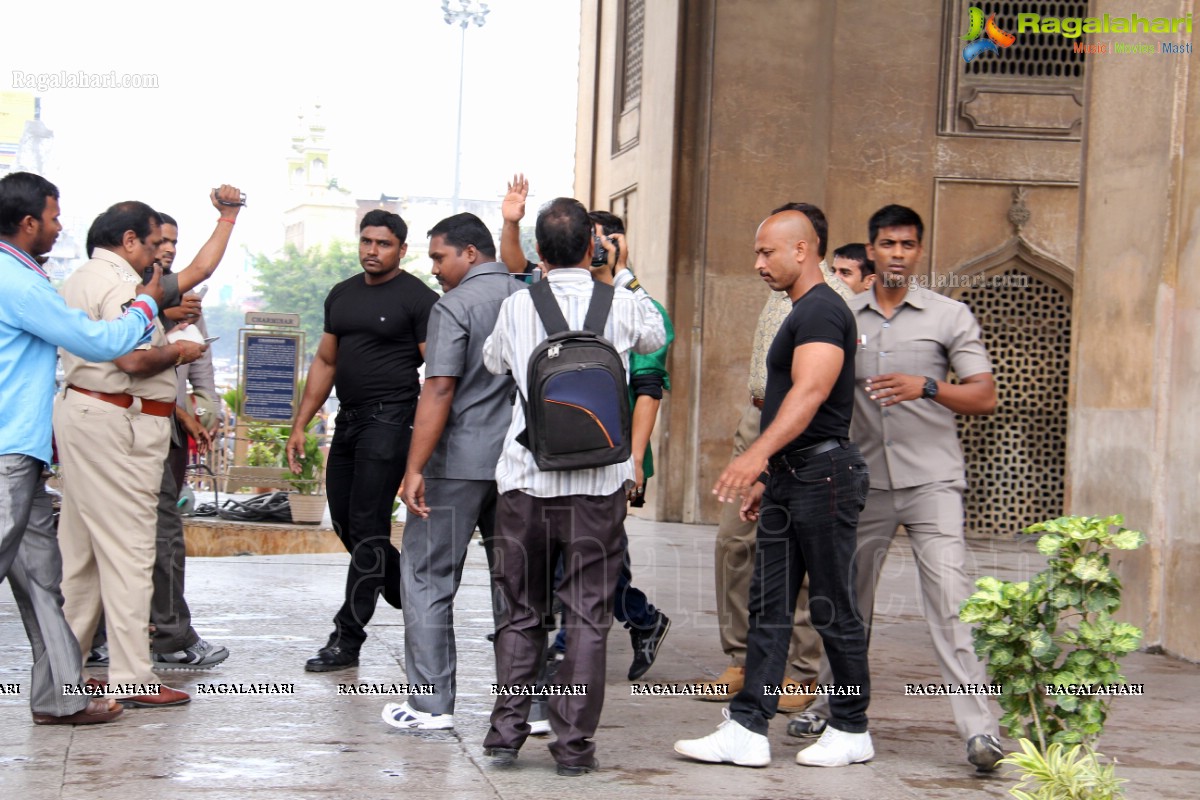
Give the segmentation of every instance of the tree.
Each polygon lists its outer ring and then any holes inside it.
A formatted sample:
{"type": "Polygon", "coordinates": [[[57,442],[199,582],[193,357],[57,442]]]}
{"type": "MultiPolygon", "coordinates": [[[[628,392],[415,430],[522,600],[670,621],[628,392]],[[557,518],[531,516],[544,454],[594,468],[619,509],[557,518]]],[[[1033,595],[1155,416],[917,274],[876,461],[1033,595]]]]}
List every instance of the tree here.
{"type": "Polygon", "coordinates": [[[325,249],[319,246],[310,248],[302,253],[293,245],[286,246],[281,258],[272,259],[263,254],[255,255],[255,268],[258,276],[256,288],[263,300],[265,311],[283,313],[299,313],[301,321],[301,329],[305,332],[306,360],[312,360],[324,330],[324,301],[333,285],[361,272],[355,245],[335,240],[325,249]]]}

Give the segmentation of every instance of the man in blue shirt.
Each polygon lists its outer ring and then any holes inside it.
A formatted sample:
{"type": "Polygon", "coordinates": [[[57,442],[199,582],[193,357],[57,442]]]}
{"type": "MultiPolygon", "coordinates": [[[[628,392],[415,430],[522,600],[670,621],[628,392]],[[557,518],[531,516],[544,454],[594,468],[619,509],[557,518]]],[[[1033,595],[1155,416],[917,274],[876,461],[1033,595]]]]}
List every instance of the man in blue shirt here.
{"type": "Polygon", "coordinates": [[[40,176],[18,171],[0,179],[0,283],[6,288],[0,295],[0,581],[8,576],[33,649],[31,706],[36,724],[87,724],[107,722],[121,714],[121,707],[107,698],[90,699],[83,691],[65,695],[63,686],[80,687],[82,663],[78,644],[63,616],[60,586],[62,567],[43,471],[51,459],[51,411],[55,389],[56,348],[60,346],[89,360],[109,360],[127,353],[150,336],[162,294],[159,269],[118,320],[93,322],[83,311],[69,308],[51,285],[37,258],[49,253],[61,229],[57,188],[40,176]]]}

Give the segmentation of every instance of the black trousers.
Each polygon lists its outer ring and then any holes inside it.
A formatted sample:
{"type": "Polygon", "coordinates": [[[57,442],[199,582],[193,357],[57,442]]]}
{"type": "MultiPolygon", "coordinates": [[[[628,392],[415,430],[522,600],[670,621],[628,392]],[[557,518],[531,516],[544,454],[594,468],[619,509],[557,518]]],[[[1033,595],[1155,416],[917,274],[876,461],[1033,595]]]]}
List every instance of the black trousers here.
{"type": "Polygon", "coordinates": [[[400,553],[390,541],[392,508],[405,471],[416,401],[398,403],[379,403],[356,408],[342,408],[338,414],[326,472],[326,485],[331,518],[335,531],[351,557],[347,575],[344,602],[334,618],[334,629],[327,646],[337,646],[356,653],[366,638],[365,628],[374,614],[378,596],[382,593],[390,604],[400,608],[400,553]]]}
{"type": "Polygon", "coordinates": [[[832,670],[834,684],[849,693],[830,696],[831,726],[852,733],[866,732],[870,687],[866,636],[854,593],[857,520],[866,500],[869,484],[866,464],[856,446],[847,442],[844,446],[813,457],[796,469],[772,471],[760,510],[756,544],[756,557],[749,598],[749,627],[744,688],[732,699],[729,717],[753,732],[766,734],[770,720],[777,712],[778,696],[767,691],[781,685],[787,664],[797,596],[805,574],[809,576],[809,600],[812,623],[820,635],[832,670]]]}

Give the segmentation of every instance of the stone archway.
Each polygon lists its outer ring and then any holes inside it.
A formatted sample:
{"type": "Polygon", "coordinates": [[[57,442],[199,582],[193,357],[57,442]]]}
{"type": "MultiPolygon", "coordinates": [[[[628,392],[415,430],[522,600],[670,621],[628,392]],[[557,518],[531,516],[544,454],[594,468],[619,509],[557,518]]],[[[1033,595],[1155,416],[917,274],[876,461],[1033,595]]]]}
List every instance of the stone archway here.
{"type": "Polygon", "coordinates": [[[987,417],[959,417],[959,431],[967,468],[968,487],[964,502],[967,535],[980,536],[1016,533],[1032,523],[1061,515],[1064,509],[1071,321],[1072,271],[1048,255],[1036,250],[1018,235],[996,251],[979,258],[954,273],[951,295],[969,306],[981,325],[984,341],[994,365],[998,395],[997,413],[987,417]]]}

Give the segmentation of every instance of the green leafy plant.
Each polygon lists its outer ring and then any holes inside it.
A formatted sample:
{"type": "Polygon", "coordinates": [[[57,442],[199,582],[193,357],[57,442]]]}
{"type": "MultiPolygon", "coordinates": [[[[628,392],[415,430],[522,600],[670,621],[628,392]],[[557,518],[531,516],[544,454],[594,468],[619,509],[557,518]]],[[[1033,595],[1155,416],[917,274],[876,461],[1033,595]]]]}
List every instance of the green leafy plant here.
{"type": "Polygon", "coordinates": [[[290,429],[286,427],[261,423],[254,423],[246,426],[246,434],[249,443],[246,460],[247,466],[258,467],[286,467],[286,457],[285,448],[290,429]]]}
{"type": "Polygon", "coordinates": [[[299,474],[288,473],[288,482],[297,493],[309,495],[315,495],[320,493],[321,487],[320,475],[324,462],[324,455],[320,448],[320,437],[311,431],[317,421],[315,417],[306,427],[305,448],[298,460],[301,470],[299,474]]]}
{"type": "Polygon", "coordinates": [[[1008,792],[1019,800],[1118,800],[1124,796],[1121,785],[1127,781],[1115,777],[1115,764],[1100,764],[1101,755],[1079,743],[1067,749],[1062,743],[1049,744],[1044,756],[1029,739],[1020,739],[1022,752],[1012,754],[998,762],[1016,767],[1020,773],[1020,781],[1008,792]]]}
{"type": "Polygon", "coordinates": [[[244,406],[245,394],[244,384],[240,384],[228,390],[221,395],[222,399],[226,405],[234,415],[240,417],[244,406]]]}
{"type": "Polygon", "coordinates": [[[1049,744],[1088,744],[1100,736],[1112,695],[1062,693],[1074,687],[1126,685],[1118,659],[1138,648],[1142,633],[1136,626],[1115,621],[1111,616],[1120,606],[1121,582],[1109,567],[1110,550],[1134,550],[1146,542],[1142,533],[1124,528],[1122,516],[1098,517],[1071,516],[1038,523],[1025,530],[1029,533],[1044,532],[1036,547],[1048,560],[1047,568],[1027,581],[1014,583],[987,576],[976,581],[977,591],[961,606],[960,619],[973,626],[975,650],[986,661],[993,683],[1002,685],[1002,694],[996,698],[1005,713],[1000,721],[1012,737],[1034,739],[1039,752],[1048,755],[1049,744]]]}

